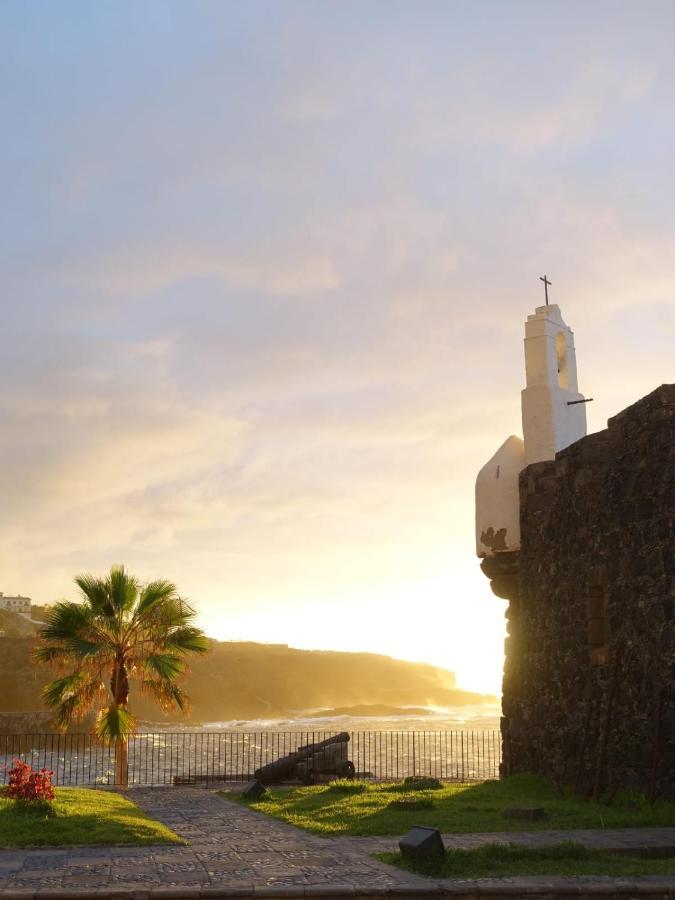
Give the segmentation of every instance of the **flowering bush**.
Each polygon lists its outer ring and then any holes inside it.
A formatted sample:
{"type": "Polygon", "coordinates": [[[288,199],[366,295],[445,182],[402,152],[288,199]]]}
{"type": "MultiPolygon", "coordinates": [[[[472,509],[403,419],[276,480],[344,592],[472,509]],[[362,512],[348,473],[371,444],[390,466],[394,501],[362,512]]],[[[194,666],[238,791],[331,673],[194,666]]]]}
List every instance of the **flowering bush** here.
{"type": "Polygon", "coordinates": [[[52,782],[54,772],[43,768],[35,772],[30,765],[19,759],[15,759],[13,766],[9,771],[8,785],[5,796],[29,803],[36,803],[46,804],[54,800],[55,794],[52,782]]]}

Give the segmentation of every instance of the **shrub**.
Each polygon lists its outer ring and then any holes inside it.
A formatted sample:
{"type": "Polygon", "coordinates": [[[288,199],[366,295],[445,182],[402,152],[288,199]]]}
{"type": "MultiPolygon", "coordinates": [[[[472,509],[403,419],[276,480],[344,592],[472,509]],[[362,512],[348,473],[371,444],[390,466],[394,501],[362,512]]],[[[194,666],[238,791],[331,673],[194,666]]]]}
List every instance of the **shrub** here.
{"type": "Polygon", "coordinates": [[[443,785],[438,778],[426,776],[409,776],[404,779],[403,785],[404,789],[411,790],[435,790],[442,789],[443,785]]]}
{"type": "Polygon", "coordinates": [[[53,771],[43,768],[35,772],[30,765],[19,759],[15,759],[13,766],[9,771],[9,780],[5,796],[26,803],[47,804],[54,800],[55,794],[52,779],[54,775],[53,771]]]}

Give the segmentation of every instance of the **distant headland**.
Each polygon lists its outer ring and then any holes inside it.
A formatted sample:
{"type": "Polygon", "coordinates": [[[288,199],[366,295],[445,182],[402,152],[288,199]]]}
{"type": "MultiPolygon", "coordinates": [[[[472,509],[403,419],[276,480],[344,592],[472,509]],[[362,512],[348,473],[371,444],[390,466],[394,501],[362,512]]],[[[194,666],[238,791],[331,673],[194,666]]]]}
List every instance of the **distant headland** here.
{"type": "MultiPolygon", "coordinates": [[[[370,653],[300,650],[280,644],[262,644],[251,642],[222,642],[211,640],[209,653],[193,662],[185,681],[185,687],[192,701],[188,723],[283,717],[297,714],[300,709],[315,716],[373,716],[402,713],[404,708],[419,716],[427,707],[453,707],[497,702],[494,696],[474,693],[457,689],[454,672],[427,664],[410,662],[370,653]]],[[[26,628],[29,623],[8,611],[3,611],[4,636],[0,636],[0,712],[38,711],[42,709],[41,692],[50,675],[46,669],[35,667],[31,658],[35,640],[38,622],[26,628]]],[[[139,694],[132,710],[139,719],[158,721],[158,710],[139,694]]],[[[160,721],[187,723],[182,716],[167,715],[160,721]]]]}

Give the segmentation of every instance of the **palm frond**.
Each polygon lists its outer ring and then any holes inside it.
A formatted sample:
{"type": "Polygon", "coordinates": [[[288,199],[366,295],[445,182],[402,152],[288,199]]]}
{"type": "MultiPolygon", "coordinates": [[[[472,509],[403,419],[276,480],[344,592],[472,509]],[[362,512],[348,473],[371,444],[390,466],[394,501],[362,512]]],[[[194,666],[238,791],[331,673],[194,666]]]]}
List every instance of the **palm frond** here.
{"type": "Polygon", "coordinates": [[[158,703],[163,710],[168,710],[176,706],[182,711],[186,711],[189,701],[188,697],[185,693],[177,684],[161,679],[149,679],[144,681],[142,686],[144,691],[152,693],[158,703]]]}
{"type": "Polygon", "coordinates": [[[50,612],[46,621],[39,633],[41,639],[47,641],[63,641],[75,638],[92,625],[92,612],[86,605],[65,601],[57,602],[50,612]]]}
{"type": "Polygon", "coordinates": [[[178,656],[171,654],[152,653],[145,658],[145,668],[158,676],[161,680],[172,681],[176,678],[183,672],[185,665],[182,659],[178,656]]]}
{"type": "Polygon", "coordinates": [[[46,704],[50,706],[55,707],[76,696],[78,691],[83,685],[86,679],[85,673],[79,671],[70,674],[54,680],[46,685],[42,695],[46,704]]]}
{"type": "Polygon", "coordinates": [[[78,708],[78,702],[77,697],[71,696],[66,699],[56,707],[56,711],[54,715],[54,720],[56,725],[59,730],[65,730],[73,721],[76,717],[76,712],[78,708]]]}
{"type": "Polygon", "coordinates": [[[58,727],[63,730],[74,721],[83,719],[93,705],[96,695],[105,696],[105,686],[97,677],[88,677],[80,686],[76,692],[65,697],[56,707],[55,720],[58,727]]]}
{"type": "Polygon", "coordinates": [[[135,726],[135,719],[126,707],[114,704],[100,710],[98,714],[94,729],[97,737],[101,739],[114,739],[127,737],[133,733],[135,726]]]}
{"type": "Polygon", "coordinates": [[[173,583],[167,580],[156,580],[149,583],[142,589],[136,609],[136,617],[144,616],[158,604],[164,603],[169,600],[177,597],[176,587],[173,583]]]}
{"type": "Polygon", "coordinates": [[[100,641],[94,641],[83,638],[75,637],[64,641],[64,650],[74,657],[84,660],[91,658],[110,654],[111,650],[110,646],[100,641]]]}
{"type": "Polygon", "coordinates": [[[75,582],[80,589],[82,597],[96,615],[107,617],[113,616],[114,612],[107,589],[105,580],[96,577],[90,574],[82,574],[75,577],[75,582]]]}
{"type": "Polygon", "coordinates": [[[33,652],[33,658],[35,662],[40,663],[47,664],[61,660],[69,659],[70,655],[69,651],[62,646],[41,645],[33,652]]]}
{"type": "Polygon", "coordinates": [[[188,625],[194,620],[196,614],[192,607],[183,599],[176,594],[164,597],[161,601],[156,603],[144,614],[142,622],[144,627],[158,633],[165,633],[171,629],[188,625]]]}
{"type": "Polygon", "coordinates": [[[46,704],[55,709],[55,720],[59,728],[65,728],[75,719],[81,718],[90,707],[95,696],[102,686],[100,680],[83,671],[77,671],[68,675],[50,682],[43,690],[43,698],[46,704]]]}
{"type": "Polygon", "coordinates": [[[111,603],[117,615],[121,617],[125,613],[130,612],[133,608],[138,596],[138,582],[134,577],[127,574],[123,566],[113,566],[106,580],[107,587],[111,603]]]}
{"type": "Polygon", "coordinates": [[[208,639],[200,629],[194,626],[184,626],[173,629],[165,638],[163,642],[164,649],[172,650],[180,654],[193,653],[205,653],[209,650],[208,639]]]}

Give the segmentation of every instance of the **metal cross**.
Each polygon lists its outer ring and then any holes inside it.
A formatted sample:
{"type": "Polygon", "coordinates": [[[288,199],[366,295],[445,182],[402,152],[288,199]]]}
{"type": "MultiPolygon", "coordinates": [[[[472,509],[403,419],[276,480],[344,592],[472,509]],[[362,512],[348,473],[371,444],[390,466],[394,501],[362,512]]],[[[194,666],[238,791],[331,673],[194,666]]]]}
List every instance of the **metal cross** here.
{"type": "Polygon", "coordinates": [[[544,282],[545,288],[545,294],[546,306],[550,305],[549,304],[548,293],[548,289],[547,291],[548,286],[552,284],[549,280],[548,280],[546,275],[543,276],[538,279],[544,282]]]}

